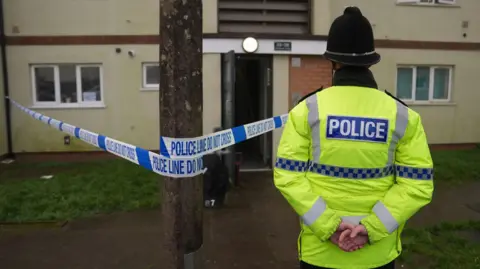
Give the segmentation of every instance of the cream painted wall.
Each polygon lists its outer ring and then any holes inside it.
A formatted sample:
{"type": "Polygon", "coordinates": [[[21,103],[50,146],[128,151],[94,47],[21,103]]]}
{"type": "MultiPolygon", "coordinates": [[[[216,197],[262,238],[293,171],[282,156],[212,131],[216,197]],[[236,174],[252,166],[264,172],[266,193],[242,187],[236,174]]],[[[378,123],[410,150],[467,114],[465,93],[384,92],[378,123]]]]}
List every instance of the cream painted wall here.
{"type": "Polygon", "coordinates": [[[331,21],[341,14],[346,6],[355,5],[359,7],[364,15],[375,25],[374,30],[375,39],[391,39],[412,40],[435,41],[480,42],[480,17],[477,12],[480,10],[480,1],[476,0],[457,0],[458,5],[454,7],[448,6],[413,6],[397,5],[395,0],[370,0],[366,1],[350,0],[331,0],[331,21]],[[467,33],[467,38],[463,38],[462,21],[469,20],[469,27],[467,33]]]}
{"type": "MultiPolygon", "coordinates": [[[[157,34],[159,27],[158,21],[159,11],[159,0],[112,0],[90,1],[66,0],[5,0],[6,30],[6,35],[100,35],[157,34]]],[[[375,0],[362,1],[354,0],[335,0],[325,1],[313,0],[312,25],[313,34],[326,35],[331,23],[337,16],[341,15],[346,5],[358,5],[375,26],[375,36],[379,39],[393,39],[480,42],[480,17],[476,15],[480,7],[480,0],[458,0],[458,5],[454,7],[424,6],[403,6],[395,4],[395,1],[375,0]],[[463,19],[470,22],[467,39],[462,37],[463,32],[461,26],[463,19]]],[[[216,0],[204,0],[203,5],[203,25],[205,33],[217,33],[217,18],[218,5],[216,0]]]]}
{"type": "MultiPolygon", "coordinates": [[[[141,88],[142,70],[141,63],[154,61],[159,57],[156,45],[121,46],[124,52],[132,48],[138,53],[134,59],[124,54],[117,55],[114,50],[118,46],[13,46],[8,49],[8,59],[12,98],[27,106],[32,106],[32,93],[29,76],[30,72],[29,63],[57,63],[61,62],[94,63],[103,63],[105,108],[85,109],[34,109],[40,112],[66,122],[136,145],[149,149],[158,149],[158,91],[147,91],[141,88]]],[[[372,69],[380,87],[395,93],[396,64],[438,64],[454,65],[452,104],[414,105],[409,106],[421,114],[430,143],[464,143],[480,141],[480,110],[476,109],[480,94],[474,79],[480,64],[471,60],[479,57],[477,52],[403,50],[381,49],[382,61],[372,69]]],[[[63,146],[63,134],[29,117],[18,110],[13,108],[13,123],[14,152],[65,151],[90,150],[94,148],[73,138],[71,146],[63,146]]],[[[208,135],[215,126],[221,125],[221,59],[220,54],[204,54],[204,85],[203,133],[208,135]]],[[[288,112],[289,60],[287,55],[275,55],[273,62],[273,115],[279,115],[288,112]]],[[[272,154],[275,160],[276,151],[282,130],[274,130],[272,154]]],[[[0,108],[4,105],[0,101],[0,108]]]]}
{"type": "MultiPolygon", "coordinates": [[[[67,0],[4,0],[5,10],[5,29],[7,35],[100,35],[104,34],[115,35],[134,35],[159,34],[159,0],[111,0],[89,1],[67,0]]],[[[203,1],[204,27],[204,33],[217,33],[217,1],[211,0],[203,1]]]]}
{"type": "Polygon", "coordinates": [[[473,143],[480,142],[480,111],[478,108],[478,102],[480,99],[480,90],[476,78],[480,69],[480,63],[476,60],[480,54],[476,52],[442,51],[422,50],[400,50],[382,49],[378,51],[382,57],[381,63],[371,68],[381,89],[386,89],[392,93],[396,93],[396,64],[404,64],[453,65],[454,67],[451,92],[452,100],[451,104],[443,104],[409,105],[411,108],[420,113],[428,137],[429,143],[473,143]]]}
{"type": "Polygon", "coordinates": [[[206,33],[217,33],[218,31],[218,1],[216,0],[204,0],[203,3],[203,32],[206,33]]]}
{"type": "MultiPolygon", "coordinates": [[[[289,55],[275,55],[273,58],[273,115],[276,116],[283,114],[288,113],[289,105],[289,55]]],[[[272,156],[272,167],[274,167],[276,159],[276,155],[278,146],[284,128],[280,128],[273,131],[272,156]]]]}
{"type": "MultiPolygon", "coordinates": [[[[3,80],[2,72],[0,71],[0,155],[1,156],[7,153],[7,139],[6,124],[4,95],[3,80]]],[[[0,70],[1,70],[2,69],[2,65],[0,64],[0,70]]],[[[1,63],[1,55],[0,57],[0,61],[1,63]]]]}
{"type": "Polygon", "coordinates": [[[331,14],[331,7],[333,4],[329,3],[332,1],[323,1],[314,0],[312,3],[311,27],[312,34],[317,35],[328,35],[329,29],[333,20],[337,16],[331,16],[337,14],[331,14]]]}
{"type": "MultiPolygon", "coordinates": [[[[141,87],[142,70],[141,63],[154,61],[159,56],[156,46],[145,45],[141,46],[122,46],[123,52],[133,48],[137,52],[137,56],[132,59],[123,54],[117,55],[113,50],[118,46],[86,46],[74,47],[62,46],[10,47],[8,58],[12,93],[12,97],[22,104],[28,107],[32,107],[32,92],[29,79],[30,72],[29,63],[52,63],[67,62],[86,63],[97,62],[103,63],[105,108],[33,109],[39,112],[74,125],[129,143],[149,149],[158,149],[158,91],[146,90],[141,87]],[[130,79],[118,79],[127,77],[130,79]]],[[[14,152],[66,151],[93,150],[94,148],[76,139],[72,139],[72,144],[67,146],[63,145],[63,133],[57,131],[30,117],[15,108],[12,114],[14,145],[14,152]]],[[[220,54],[204,54],[204,65],[203,94],[204,101],[203,116],[204,134],[210,133],[213,128],[221,125],[221,59],[220,54]]],[[[288,79],[289,65],[288,56],[274,56],[273,67],[273,115],[279,115],[288,112],[288,79]]],[[[273,137],[273,156],[275,157],[278,144],[281,134],[281,130],[275,130],[273,137]]]]}
{"type": "MultiPolygon", "coordinates": [[[[156,61],[159,52],[156,45],[134,45],[128,46],[11,46],[7,49],[12,97],[26,106],[32,105],[32,94],[29,76],[29,63],[56,63],[60,62],[103,63],[105,108],[87,109],[35,109],[40,112],[75,125],[130,143],[150,149],[158,148],[158,91],[146,91],[141,89],[142,61],[156,61]],[[123,52],[133,49],[138,53],[134,59],[124,54],[115,54],[115,47],[121,47],[123,52]]],[[[6,0],[5,5],[7,35],[31,35],[156,34],[158,30],[158,0],[139,0],[134,3],[130,0],[79,1],[73,0],[42,0],[40,4],[33,0],[6,0]]],[[[327,35],[332,19],[341,14],[346,5],[359,5],[375,26],[375,38],[448,41],[480,41],[479,17],[474,14],[480,7],[480,0],[458,0],[459,7],[437,7],[397,6],[392,1],[378,0],[360,1],[346,0],[330,1],[313,1],[313,30],[315,34],[327,35]],[[464,39],[461,35],[461,20],[470,20],[469,38],[464,39]],[[431,17],[443,20],[426,19],[431,17]]],[[[478,58],[478,53],[457,51],[379,50],[382,55],[382,62],[373,68],[380,86],[395,92],[396,64],[455,64],[453,94],[453,104],[441,105],[410,106],[422,115],[424,124],[431,143],[456,143],[480,141],[480,129],[476,123],[480,121],[480,111],[476,109],[480,94],[476,89],[475,79],[479,64],[471,60],[478,58]]],[[[71,145],[63,146],[63,134],[48,127],[13,109],[13,125],[14,151],[69,151],[94,149],[80,141],[73,139],[71,145]]],[[[208,134],[215,127],[221,125],[221,63],[220,54],[204,54],[204,80],[203,134],[208,134]]],[[[289,61],[287,55],[275,55],[274,60],[273,77],[274,81],[273,114],[278,115],[288,112],[289,61]]],[[[217,31],[217,1],[204,0],[204,32],[213,33],[217,31]]],[[[3,139],[3,102],[0,103],[0,155],[4,147],[3,139]]],[[[276,150],[282,130],[275,130],[273,137],[273,156],[275,161],[276,150]]],[[[4,92],[0,87],[0,99],[4,92]]]]}
{"type": "MultiPolygon", "coordinates": [[[[124,53],[117,55],[115,51],[116,46],[17,46],[9,48],[8,58],[12,97],[22,104],[28,107],[32,106],[32,91],[30,83],[29,63],[103,63],[104,95],[105,108],[33,109],[39,112],[74,125],[129,143],[149,149],[158,149],[159,132],[158,91],[146,91],[142,88],[142,62],[150,62],[158,60],[158,47],[154,45],[137,45],[135,46],[121,46],[124,52],[133,48],[137,53],[136,58],[130,58],[124,53]]],[[[63,145],[63,138],[64,134],[37,121],[15,108],[12,114],[13,146],[15,152],[64,151],[90,150],[95,149],[83,142],[76,139],[72,139],[72,144],[67,146],[63,145]]],[[[215,93],[220,91],[220,79],[218,75],[220,62],[219,55],[204,55],[204,64],[206,72],[204,80],[205,96],[206,100],[214,98],[215,93]]],[[[219,110],[207,105],[206,113],[211,114],[205,122],[206,127],[216,125],[215,119],[219,110]]]]}

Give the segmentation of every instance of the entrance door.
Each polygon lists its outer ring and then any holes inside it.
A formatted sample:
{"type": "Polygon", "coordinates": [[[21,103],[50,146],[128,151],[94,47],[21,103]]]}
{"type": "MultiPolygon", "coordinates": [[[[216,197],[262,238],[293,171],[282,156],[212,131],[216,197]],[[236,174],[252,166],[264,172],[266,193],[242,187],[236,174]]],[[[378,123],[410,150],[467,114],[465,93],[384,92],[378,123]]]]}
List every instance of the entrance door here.
{"type": "MultiPolygon", "coordinates": [[[[259,54],[237,54],[235,62],[235,94],[234,101],[235,126],[240,126],[260,121],[272,117],[272,95],[271,91],[272,85],[272,56],[259,54]]],[[[267,171],[271,169],[271,133],[264,133],[264,134],[254,137],[235,145],[235,151],[236,155],[241,157],[241,164],[240,171],[245,172],[267,171]]]]}
{"type": "MultiPolygon", "coordinates": [[[[273,109],[272,96],[272,57],[262,57],[260,60],[260,100],[260,118],[263,119],[271,118],[273,109]]],[[[261,152],[263,162],[266,166],[271,167],[272,149],[272,131],[260,136],[261,152]]]]}
{"type": "MultiPolygon", "coordinates": [[[[233,128],[235,121],[235,57],[235,52],[232,50],[227,53],[222,55],[222,125],[223,129],[233,128]]],[[[225,155],[224,161],[229,171],[231,183],[235,185],[236,184],[235,161],[235,147],[234,145],[228,148],[229,153],[225,155]]]]}
{"type": "MultiPolygon", "coordinates": [[[[270,118],[272,117],[273,104],[272,103],[272,69],[273,57],[270,55],[248,54],[236,54],[232,51],[222,55],[222,124],[224,129],[240,126],[270,118]]],[[[236,184],[237,180],[235,172],[235,162],[237,158],[241,160],[240,169],[245,172],[263,171],[271,169],[272,147],[272,132],[269,132],[249,139],[229,148],[230,153],[225,156],[225,163],[230,172],[232,183],[236,184]]]]}

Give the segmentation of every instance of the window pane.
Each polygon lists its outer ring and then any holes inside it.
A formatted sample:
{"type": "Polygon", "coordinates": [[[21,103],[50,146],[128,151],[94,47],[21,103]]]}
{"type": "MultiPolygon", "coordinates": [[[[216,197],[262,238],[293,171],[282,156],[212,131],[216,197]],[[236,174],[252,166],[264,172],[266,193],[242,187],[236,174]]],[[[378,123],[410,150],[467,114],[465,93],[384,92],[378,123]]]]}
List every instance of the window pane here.
{"type": "Polygon", "coordinates": [[[398,98],[403,99],[412,99],[412,87],[413,73],[413,69],[411,68],[398,68],[397,71],[397,90],[396,94],[398,98]]]}
{"type": "Polygon", "coordinates": [[[35,67],[34,70],[35,80],[36,98],[38,102],[55,102],[55,92],[54,71],[54,67],[35,67]]]}
{"type": "Polygon", "coordinates": [[[433,98],[436,99],[448,99],[448,90],[450,81],[449,73],[449,69],[445,68],[436,68],[434,71],[434,81],[433,98]]]}
{"type": "Polygon", "coordinates": [[[82,67],[81,70],[82,95],[82,100],[88,102],[97,101],[101,101],[100,68],[98,67],[82,67]]]}
{"type": "Polygon", "coordinates": [[[418,100],[428,100],[429,98],[429,92],[430,72],[430,68],[428,67],[417,67],[416,88],[415,99],[418,100]]]}
{"type": "Polygon", "coordinates": [[[75,65],[67,64],[59,65],[60,87],[60,94],[62,103],[77,103],[77,93],[76,76],[76,72],[75,65]]]}
{"type": "Polygon", "coordinates": [[[158,65],[154,66],[152,65],[146,67],[146,84],[149,85],[158,85],[160,82],[160,74],[159,67],[158,65]]]}

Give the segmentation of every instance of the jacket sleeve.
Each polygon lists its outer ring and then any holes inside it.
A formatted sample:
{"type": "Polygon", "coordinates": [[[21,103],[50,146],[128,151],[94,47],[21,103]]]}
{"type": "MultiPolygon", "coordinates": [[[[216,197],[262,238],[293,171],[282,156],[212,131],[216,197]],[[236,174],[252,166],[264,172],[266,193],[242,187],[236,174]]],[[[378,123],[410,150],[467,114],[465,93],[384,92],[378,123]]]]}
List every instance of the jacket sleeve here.
{"type": "Polygon", "coordinates": [[[289,113],[287,121],[283,131],[277,152],[277,158],[274,170],[274,184],[297,214],[301,216],[303,223],[307,225],[314,234],[322,241],[327,241],[336,230],[341,221],[340,217],[331,209],[321,197],[312,191],[309,181],[306,177],[311,146],[310,127],[308,123],[308,110],[305,101],[302,101],[289,113]]]}
{"type": "Polygon", "coordinates": [[[396,180],[395,184],[391,187],[382,200],[378,201],[372,209],[372,213],[360,222],[366,227],[371,243],[374,243],[388,236],[393,233],[418,211],[431,201],[434,187],[433,182],[433,164],[424,129],[422,125],[420,116],[416,113],[409,109],[409,122],[403,137],[398,143],[395,156],[395,166],[396,180]]]}

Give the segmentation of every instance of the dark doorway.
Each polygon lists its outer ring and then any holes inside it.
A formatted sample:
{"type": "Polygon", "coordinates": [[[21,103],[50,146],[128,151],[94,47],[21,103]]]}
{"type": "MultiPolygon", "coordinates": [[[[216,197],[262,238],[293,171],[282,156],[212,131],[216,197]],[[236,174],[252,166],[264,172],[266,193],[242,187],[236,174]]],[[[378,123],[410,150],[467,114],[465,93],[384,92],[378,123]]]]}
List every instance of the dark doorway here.
{"type": "MultiPolygon", "coordinates": [[[[248,124],[272,117],[272,75],[272,57],[269,55],[253,55],[244,54],[237,55],[235,63],[235,83],[234,106],[234,125],[237,126],[248,124]]],[[[270,169],[271,165],[271,132],[250,139],[236,145],[235,148],[236,155],[242,159],[240,170],[245,171],[251,170],[254,171],[270,169]]]]}

